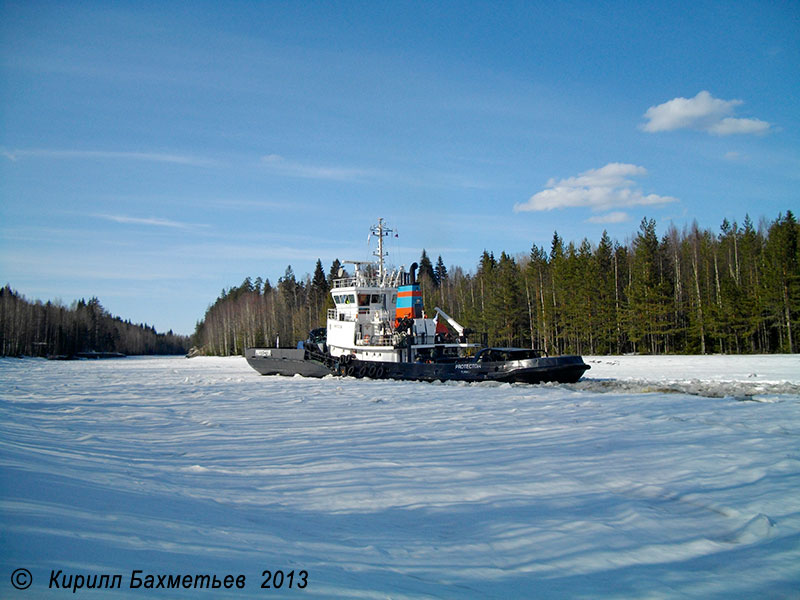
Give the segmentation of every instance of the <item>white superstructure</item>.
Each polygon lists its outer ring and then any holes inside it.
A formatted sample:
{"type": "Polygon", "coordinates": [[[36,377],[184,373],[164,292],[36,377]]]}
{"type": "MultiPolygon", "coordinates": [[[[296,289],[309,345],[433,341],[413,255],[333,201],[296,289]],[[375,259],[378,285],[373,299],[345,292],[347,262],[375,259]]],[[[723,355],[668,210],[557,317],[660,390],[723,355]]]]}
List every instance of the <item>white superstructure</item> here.
{"type": "Polygon", "coordinates": [[[371,235],[378,238],[377,261],[345,261],[355,269],[352,275],[334,280],[331,292],[335,307],[328,311],[326,338],[328,352],[334,357],[350,356],[363,361],[400,362],[424,361],[436,354],[458,355],[464,350],[478,345],[466,343],[463,328],[439,310],[435,319],[428,318],[423,314],[421,293],[415,277],[416,262],[407,273],[403,267],[387,272],[384,262],[383,238],[391,232],[379,218],[378,224],[372,228],[371,235]],[[458,331],[458,339],[454,339],[445,325],[437,320],[440,313],[458,331]]]}

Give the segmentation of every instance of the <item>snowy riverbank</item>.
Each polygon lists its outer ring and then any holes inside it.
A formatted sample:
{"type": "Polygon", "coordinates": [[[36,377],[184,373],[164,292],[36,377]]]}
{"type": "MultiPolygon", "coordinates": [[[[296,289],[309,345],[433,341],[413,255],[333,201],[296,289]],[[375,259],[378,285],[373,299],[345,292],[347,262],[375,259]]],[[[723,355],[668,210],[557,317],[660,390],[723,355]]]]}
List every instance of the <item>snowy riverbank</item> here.
{"type": "Polygon", "coordinates": [[[576,385],[438,384],[360,380],[260,377],[240,358],[151,358],[57,363],[38,360],[0,359],[0,596],[58,598],[64,590],[48,590],[49,574],[122,574],[120,590],[78,590],[75,597],[145,597],[490,598],[799,598],[800,587],[800,356],[637,357],[586,357],[593,369],[576,385]],[[246,587],[214,590],[129,590],[132,570],[153,574],[246,575],[246,587]],[[260,589],[266,570],[295,573],[294,588],[260,589]],[[18,568],[28,568],[34,580],[29,591],[14,591],[8,578],[18,568]],[[308,573],[305,589],[297,589],[301,570],[308,573]]]}

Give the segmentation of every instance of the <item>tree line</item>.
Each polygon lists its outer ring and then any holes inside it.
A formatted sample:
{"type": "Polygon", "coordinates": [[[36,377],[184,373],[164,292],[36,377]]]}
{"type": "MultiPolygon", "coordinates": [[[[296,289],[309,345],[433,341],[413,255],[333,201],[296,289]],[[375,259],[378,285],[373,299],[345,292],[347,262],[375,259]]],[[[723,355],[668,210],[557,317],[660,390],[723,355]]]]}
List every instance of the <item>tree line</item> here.
{"type": "Polygon", "coordinates": [[[68,308],[59,303],[35,301],[31,302],[8,285],[0,289],[0,356],[45,356],[60,355],[67,356],[89,351],[104,352],[114,352],[128,355],[185,354],[189,344],[189,337],[175,334],[171,331],[159,334],[154,327],[143,324],[134,324],[109,314],[95,296],[89,300],[81,299],[68,308]]]}
{"type": "MultiPolygon", "coordinates": [[[[632,239],[623,245],[603,233],[599,241],[565,242],[555,231],[549,248],[534,245],[528,254],[513,256],[503,251],[498,258],[490,250],[482,253],[474,273],[458,267],[446,268],[440,256],[434,265],[424,249],[418,265],[425,309],[429,316],[438,305],[466,327],[484,333],[488,344],[531,347],[550,353],[608,354],[635,353],[661,354],[752,353],[797,352],[799,344],[800,290],[800,228],[791,210],[770,222],[762,220],[757,228],[747,215],[741,225],[724,220],[718,232],[700,228],[696,223],[679,231],[673,224],[659,238],[655,220],[644,218],[632,239]]],[[[224,290],[197,325],[193,343],[205,353],[220,355],[241,354],[246,346],[290,346],[305,338],[309,329],[325,325],[326,309],[332,307],[329,290],[341,266],[337,258],[326,275],[319,259],[314,274],[298,281],[290,266],[274,287],[268,280],[247,278],[240,286],[224,290]]]]}
{"type": "Polygon", "coordinates": [[[312,277],[307,275],[301,280],[297,279],[291,266],[288,266],[283,277],[279,278],[275,287],[267,279],[247,277],[240,286],[222,290],[218,298],[207,310],[203,319],[197,323],[191,343],[198,351],[205,354],[225,356],[243,354],[246,347],[272,346],[293,346],[300,340],[304,340],[311,329],[325,325],[327,309],[334,306],[329,293],[333,280],[339,276],[340,262],[335,259],[327,276],[319,259],[312,277]]]}

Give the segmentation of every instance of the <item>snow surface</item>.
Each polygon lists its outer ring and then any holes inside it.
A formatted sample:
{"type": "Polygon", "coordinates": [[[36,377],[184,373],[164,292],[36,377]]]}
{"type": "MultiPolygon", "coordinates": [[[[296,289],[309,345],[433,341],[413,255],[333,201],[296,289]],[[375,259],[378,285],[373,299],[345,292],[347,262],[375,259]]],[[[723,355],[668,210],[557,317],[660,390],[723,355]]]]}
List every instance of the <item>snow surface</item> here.
{"type": "Polygon", "coordinates": [[[800,356],[637,357],[586,357],[593,369],[575,385],[444,384],[324,378],[261,377],[240,358],[135,358],[101,361],[54,362],[32,359],[0,359],[0,597],[207,598],[800,598],[800,356]],[[245,574],[244,590],[127,590],[133,569],[152,574],[245,574]],[[47,590],[51,569],[68,574],[123,574],[122,590],[47,590]],[[306,589],[260,590],[264,569],[309,572],[306,589]],[[30,570],[35,581],[27,592],[12,589],[9,575],[21,566],[30,570]]]}

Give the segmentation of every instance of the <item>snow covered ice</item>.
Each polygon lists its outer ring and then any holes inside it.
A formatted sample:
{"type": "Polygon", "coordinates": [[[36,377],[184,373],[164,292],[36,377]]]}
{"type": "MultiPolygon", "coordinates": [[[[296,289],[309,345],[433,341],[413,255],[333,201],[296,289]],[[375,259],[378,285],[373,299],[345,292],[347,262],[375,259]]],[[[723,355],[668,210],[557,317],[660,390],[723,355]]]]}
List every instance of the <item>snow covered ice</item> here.
{"type": "Polygon", "coordinates": [[[134,358],[106,361],[53,362],[31,359],[0,359],[0,597],[7,598],[94,597],[466,598],[800,598],[800,358],[792,356],[586,357],[593,370],[574,385],[444,384],[364,380],[260,377],[241,358],[134,358]],[[148,574],[244,574],[245,589],[146,591],[128,586],[134,568],[148,574]],[[122,574],[120,590],[47,589],[52,570],[70,574],[122,574]],[[306,588],[261,589],[263,570],[309,573],[306,588]],[[28,568],[34,579],[29,591],[13,590],[9,577],[18,568],[28,568]]]}

